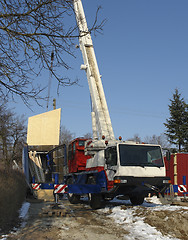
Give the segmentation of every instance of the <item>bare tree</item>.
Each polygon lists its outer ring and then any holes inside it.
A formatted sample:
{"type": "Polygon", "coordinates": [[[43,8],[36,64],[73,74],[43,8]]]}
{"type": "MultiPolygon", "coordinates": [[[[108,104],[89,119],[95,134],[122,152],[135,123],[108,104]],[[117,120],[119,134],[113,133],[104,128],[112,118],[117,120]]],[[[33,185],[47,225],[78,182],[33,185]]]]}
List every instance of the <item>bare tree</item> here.
{"type": "Polygon", "coordinates": [[[60,137],[60,144],[64,144],[68,145],[75,137],[75,133],[71,133],[68,129],[67,130],[65,126],[61,126],[60,137]]]}
{"type": "Polygon", "coordinates": [[[11,165],[13,160],[16,160],[17,164],[21,162],[22,154],[22,145],[24,141],[25,143],[26,137],[26,133],[27,133],[26,129],[25,120],[23,116],[19,117],[13,112],[5,107],[5,105],[1,105],[3,106],[0,106],[0,161],[3,162],[3,165],[9,168],[11,165]]]}
{"type": "Polygon", "coordinates": [[[10,159],[13,160],[14,160],[21,165],[22,155],[23,144],[26,142],[27,130],[26,125],[26,121],[24,116],[22,115],[20,116],[14,116],[13,121],[11,127],[11,133],[10,137],[11,141],[10,144],[11,142],[9,149],[10,147],[10,159]]]}
{"type": "Polygon", "coordinates": [[[151,136],[146,136],[145,138],[145,142],[148,143],[153,144],[157,144],[161,145],[162,148],[166,149],[170,149],[171,145],[169,143],[167,138],[165,134],[161,133],[163,134],[158,135],[160,136],[154,135],[150,137],[151,136]]]}
{"type": "MultiPolygon", "coordinates": [[[[58,86],[65,86],[73,84],[75,81],[72,82],[69,77],[65,77],[65,74],[58,74],[57,69],[62,68],[69,69],[71,67],[66,60],[69,56],[75,57],[73,49],[74,43],[74,39],[78,37],[79,33],[74,18],[74,13],[72,4],[72,0],[4,0],[0,2],[0,56],[0,98],[6,98],[11,95],[13,97],[18,94],[27,105],[30,98],[37,100],[40,99],[40,94],[44,87],[38,84],[34,80],[41,72],[44,69],[48,69],[51,73],[58,81],[58,86]],[[51,62],[51,55],[52,51],[54,56],[53,69],[51,62]]],[[[94,21],[94,25],[89,29],[89,32],[93,30],[101,30],[103,25],[104,21],[97,25],[97,13],[94,21]]]]}
{"type": "Polygon", "coordinates": [[[84,135],[83,137],[87,139],[91,139],[92,138],[92,134],[93,133],[89,132],[85,134],[84,135]]]}
{"type": "Polygon", "coordinates": [[[128,141],[132,141],[140,143],[142,142],[140,137],[139,134],[135,134],[134,137],[133,137],[129,139],[128,140],[128,141]]]}

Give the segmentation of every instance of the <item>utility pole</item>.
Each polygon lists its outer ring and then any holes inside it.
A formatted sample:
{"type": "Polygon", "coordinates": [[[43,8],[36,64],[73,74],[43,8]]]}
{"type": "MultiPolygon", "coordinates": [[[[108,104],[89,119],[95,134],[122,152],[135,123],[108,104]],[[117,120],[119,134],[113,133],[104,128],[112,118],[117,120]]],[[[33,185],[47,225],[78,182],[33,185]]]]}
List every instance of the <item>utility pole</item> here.
{"type": "Polygon", "coordinates": [[[53,108],[55,111],[56,107],[56,99],[54,97],[53,102],[53,108]]]}
{"type": "Polygon", "coordinates": [[[51,56],[51,60],[50,73],[49,78],[48,89],[47,104],[47,112],[48,110],[49,105],[50,91],[51,86],[52,74],[53,63],[54,57],[54,53],[52,50],[51,56]]]}

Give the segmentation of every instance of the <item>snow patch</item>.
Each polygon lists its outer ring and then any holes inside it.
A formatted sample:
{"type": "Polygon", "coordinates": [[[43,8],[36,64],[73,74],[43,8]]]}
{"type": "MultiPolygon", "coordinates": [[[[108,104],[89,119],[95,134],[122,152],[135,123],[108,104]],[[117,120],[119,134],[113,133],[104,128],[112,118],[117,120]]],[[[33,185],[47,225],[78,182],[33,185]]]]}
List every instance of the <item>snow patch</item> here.
{"type": "Polygon", "coordinates": [[[6,240],[8,236],[9,235],[2,235],[1,238],[1,240],[6,240]]]}
{"type": "Polygon", "coordinates": [[[26,202],[25,201],[22,205],[21,209],[19,211],[19,218],[20,218],[22,222],[21,223],[21,227],[20,225],[21,228],[25,227],[26,223],[27,223],[28,215],[29,214],[27,214],[30,207],[30,203],[26,202]]]}
{"type": "Polygon", "coordinates": [[[112,212],[110,216],[114,219],[117,224],[121,224],[126,230],[130,232],[130,234],[125,236],[125,239],[129,240],[133,240],[137,239],[142,240],[177,240],[177,238],[172,238],[169,236],[163,236],[161,232],[157,231],[156,228],[153,227],[146,223],[144,223],[144,218],[136,216],[135,210],[139,207],[135,207],[127,209],[122,209],[119,206],[112,209],[112,212]]]}
{"type": "MultiPolygon", "coordinates": [[[[20,228],[21,228],[25,227],[27,218],[28,218],[28,215],[27,215],[30,205],[30,203],[26,202],[25,201],[22,205],[22,206],[19,211],[19,217],[22,221],[20,228]]],[[[15,234],[15,236],[18,230],[19,232],[19,228],[13,228],[13,231],[9,232],[15,234]]],[[[0,235],[0,239],[2,240],[6,240],[8,236],[9,235],[2,235],[1,237],[0,235]]]]}
{"type": "MultiPolygon", "coordinates": [[[[178,240],[178,238],[174,238],[170,236],[166,236],[162,235],[162,233],[155,228],[144,222],[144,217],[142,217],[138,216],[138,211],[140,208],[140,206],[134,206],[133,208],[129,200],[125,201],[114,199],[113,202],[117,202],[123,205],[127,206],[128,207],[124,209],[123,210],[121,206],[117,206],[112,208],[111,207],[107,207],[102,210],[105,214],[111,210],[112,213],[108,216],[114,219],[117,224],[122,225],[122,226],[125,230],[129,232],[129,235],[126,235],[125,238],[127,240],[133,240],[137,239],[142,240],[178,240]]],[[[154,197],[147,199],[144,202],[141,206],[142,208],[147,207],[145,208],[150,208],[151,211],[167,211],[188,210],[188,207],[182,206],[162,205],[162,204],[159,199],[155,195],[154,197]]],[[[166,217],[167,221],[168,217],[166,217]]]]}
{"type": "Polygon", "coordinates": [[[26,202],[25,201],[22,205],[21,209],[19,211],[19,218],[23,219],[27,218],[27,214],[30,206],[30,203],[26,202]]]}

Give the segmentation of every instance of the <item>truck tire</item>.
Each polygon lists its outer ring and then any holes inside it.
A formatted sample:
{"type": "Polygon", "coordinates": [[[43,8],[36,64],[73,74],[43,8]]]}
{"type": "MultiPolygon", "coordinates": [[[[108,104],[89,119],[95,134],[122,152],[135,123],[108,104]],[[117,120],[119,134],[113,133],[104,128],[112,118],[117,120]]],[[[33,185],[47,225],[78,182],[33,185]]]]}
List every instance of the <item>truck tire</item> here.
{"type": "Polygon", "coordinates": [[[92,194],[88,194],[88,197],[90,206],[93,210],[101,208],[102,204],[102,197],[101,193],[90,193],[92,194]]]}
{"type": "Polygon", "coordinates": [[[142,196],[132,196],[131,195],[130,200],[133,206],[134,204],[134,206],[137,205],[141,205],[144,201],[144,197],[142,196]]]}
{"type": "MultiPolygon", "coordinates": [[[[101,208],[102,202],[102,194],[100,193],[89,193],[88,196],[89,204],[90,206],[93,210],[101,208]]],[[[95,180],[94,176],[89,176],[87,182],[87,184],[91,184],[95,185],[96,184],[96,180],[95,180]]]]}
{"type": "MultiPolygon", "coordinates": [[[[69,193],[67,194],[68,198],[68,199],[71,204],[75,204],[79,203],[80,199],[80,195],[71,193],[69,193]]],[[[69,178],[67,181],[67,184],[73,184],[74,181],[73,178],[69,178]]]]}
{"type": "Polygon", "coordinates": [[[80,195],[76,194],[68,193],[68,199],[71,204],[75,204],[79,203],[80,199],[80,195]]]}

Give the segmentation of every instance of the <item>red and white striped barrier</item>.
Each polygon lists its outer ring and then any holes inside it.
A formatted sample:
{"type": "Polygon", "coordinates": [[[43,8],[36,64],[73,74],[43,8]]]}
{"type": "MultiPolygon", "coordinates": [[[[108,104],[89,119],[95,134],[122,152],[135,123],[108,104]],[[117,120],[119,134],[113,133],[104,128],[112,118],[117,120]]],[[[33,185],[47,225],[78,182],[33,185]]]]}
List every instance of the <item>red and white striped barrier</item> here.
{"type": "Polygon", "coordinates": [[[34,183],[36,184],[32,184],[32,189],[37,190],[39,190],[41,185],[42,184],[40,184],[34,183]]]}
{"type": "Polygon", "coordinates": [[[187,192],[187,186],[185,185],[178,185],[178,192],[183,193],[187,192]]]}
{"type": "Polygon", "coordinates": [[[54,184],[54,194],[63,193],[67,192],[66,191],[67,185],[59,184],[54,184]]]}

